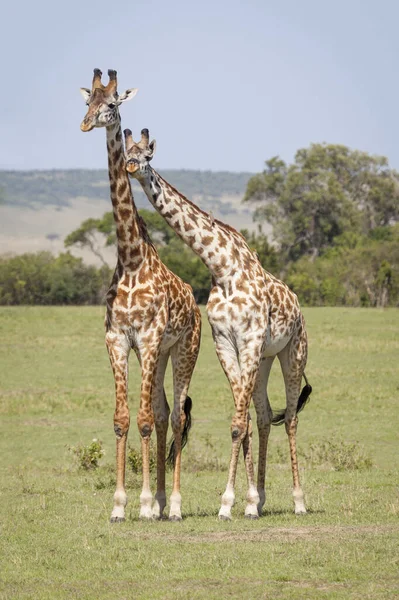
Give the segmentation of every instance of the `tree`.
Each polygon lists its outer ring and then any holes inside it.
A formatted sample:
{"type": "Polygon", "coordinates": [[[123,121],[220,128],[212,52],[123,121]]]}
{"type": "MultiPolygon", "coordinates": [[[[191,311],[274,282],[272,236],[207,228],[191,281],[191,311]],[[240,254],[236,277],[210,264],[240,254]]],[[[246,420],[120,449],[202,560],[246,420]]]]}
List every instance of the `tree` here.
{"type": "Polygon", "coordinates": [[[280,262],[279,255],[275,247],[270,244],[266,235],[262,231],[260,226],[257,234],[246,229],[242,229],[241,233],[245,238],[252,251],[255,251],[264,269],[265,269],[275,275],[279,274],[280,268],[280,262]]]}
{"type": "Polygon", "coordinates": [[[288,166],[278,156],[268,160],[264,172],[249,179],[244,201],[258,203],[254,216],[255,220],[269,222],[273,228],[273,235],[284,257],[289,260],[296,260],[306,254],[314,259],[324,250],[333,245],[335,239],[345,233],[368,234],[375,228],[389,225],[399,221],[399,173],[389,168],[386,157],[372,156],[364,152],[354,151],[342,145],[314,144],[307,149],[297,150],[294,164],[288,166]]]}
{"type": "MultiPolygon", "coordinates": [[[[107,264],[103,256],[96,238],[96,234],[101,233],[105,235],[107,239],[111,234],[101,230],[103,220],[90,218],[81,223],[79,228],[69,234],[64,241],[64,244],[67,248],[75,245],[81,248],[87,248],[91,250],[95,256],[99,258],[103,265],[107,264]]],[[[106,217],[107,213],[102,218],[106,217]]]]}
{"type": "MultiPolygon", "coordinates": [[[[111,211],[106,213],[99,219],[95,219],[91,218],[86,220],[75,230],[66,237],[64,243],[67,248],[71,247],[75,245],[81,248],[86,248],[92,251],[94,255],[98,257],[104,266],[106,262],[101,251],[101,238],[104,247],[108,247],[116,244],[116,229],[113,212],[111,211]]],[[[148,231],[156,246],[161,246],[169,243],[170,239],[174,237],[174,233],[161,216],[157,212],[145,209],[140,209],[139,213],[146,223],[148,231]]]]}

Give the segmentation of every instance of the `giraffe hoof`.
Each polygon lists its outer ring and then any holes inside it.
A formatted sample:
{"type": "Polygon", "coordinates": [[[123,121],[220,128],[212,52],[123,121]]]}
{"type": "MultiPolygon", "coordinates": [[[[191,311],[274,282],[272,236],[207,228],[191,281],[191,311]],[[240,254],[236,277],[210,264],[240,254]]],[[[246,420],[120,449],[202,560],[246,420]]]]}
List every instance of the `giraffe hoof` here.
{"type": "Polygon", "coordinates": [[[259,515],[251,514],[246,514],[245,517],[246,519],[253,520],[257,520],[259,519],[259,515]]]}
{"type": "Polygon", "coordinates": [[[301,516],[302,515],[306,515],[307,513],[306,509],[303,507],[301,508],[296,508],[295,511],[295,515],[301,516]]]}
{"type": "Polygon", "coordinates": [[[220,521],[231,521],[233,517],[224,515],[219,515],[219,517],[218,517],[220,521]]]}
{"type": "Polygon", "coordinates": [[[169,516],[169,521],[174,522],[178,522],[182,520],[182,517],[178,515],[173,515],[169,516]]]}
{"type": "Polygon", "coordinates": [[[111,523],[120,523],[125,522],[125,518],[123,517],[111,517],[110,520],[111,523]]]}

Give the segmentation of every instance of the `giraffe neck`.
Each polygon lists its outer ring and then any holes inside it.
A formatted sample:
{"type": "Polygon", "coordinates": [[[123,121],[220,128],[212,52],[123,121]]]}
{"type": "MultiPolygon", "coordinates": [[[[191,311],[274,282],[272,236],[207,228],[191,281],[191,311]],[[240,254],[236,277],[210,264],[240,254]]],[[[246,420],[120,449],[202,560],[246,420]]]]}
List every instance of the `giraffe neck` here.
{"type": "Polygon", "coordinates": [[[149,167],[145,175],[137,177],[147,197],[156,210],[160,213],[177,234],[201,259],[210,271],[215,280],[220,283],[232,276],[233,272],[245,269],[246,260],[255,258],[247,245],[243,236],[234,229],[216,220],[181,194],[169,184],[153,169],[149,167]]]}
{"type": "Polygon", "coordinates": [[[118,259],[127,270],[136,270],[144,259],[146,254],[146,233],[143,229],[143,225],[135,205],[128,175],[126,171],[120,117],[114,124],[106,127],[106,132],[108,159],[108,168],[110,187],[110,194],[113,207],[113,212],[116,228],[118,259]]]}

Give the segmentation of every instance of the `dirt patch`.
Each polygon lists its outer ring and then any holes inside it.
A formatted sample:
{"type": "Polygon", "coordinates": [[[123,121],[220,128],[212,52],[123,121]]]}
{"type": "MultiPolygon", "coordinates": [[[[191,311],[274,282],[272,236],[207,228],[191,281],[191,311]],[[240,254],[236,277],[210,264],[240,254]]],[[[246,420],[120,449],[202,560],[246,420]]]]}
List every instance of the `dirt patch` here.
{"type": "MultiPolygon", "coordinates": [[[[191,533],[186,534],[182,532],[175,533],[163,532],[156,532],[157,539],[161,538],[166,541],[182,543],[233,542],[252,542],[257,543],[261,542],[282,541],[315,540],[329,538],[335,538],[354,537],[368,535],[383,535],[389,533],[399,533],[399,526],[388,525],[374,526],[319,526],[297,527],[273,527],[256,530],[242,531],[222,531],[199,533],[196,536],[191,533]]],[[[154,532],[149,533],[145,533],[141,532],[127,532],[122,534],[131,537],[135,537],[149,540],[154,539],[154,532]]]]}

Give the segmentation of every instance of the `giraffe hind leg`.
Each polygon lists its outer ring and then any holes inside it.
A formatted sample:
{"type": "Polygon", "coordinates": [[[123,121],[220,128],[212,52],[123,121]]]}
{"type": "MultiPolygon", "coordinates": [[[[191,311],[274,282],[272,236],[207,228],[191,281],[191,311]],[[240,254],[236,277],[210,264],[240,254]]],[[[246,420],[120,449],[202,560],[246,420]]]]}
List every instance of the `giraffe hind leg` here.
{"type": "Polygon", "coordinates": [[[296,441],[297,426],[298,420],[297,414],[305,405],[309,398],[312,389],[305,376],[306,384],[301,392],[301,382],[306,364],[307,352],[307,339],[303,327],[301,327],[284,349],[278,355],[284,379],[286,391],[286,399],[287,407],[285,411],[284,418],[285,427],[289,442],[290,456],[293,481],[293,497],[295,509],[295,514],[305,514],[306,510],[304,500],[304,495],[300,483],[299,469],[298,465],[296,441]]]}
{"type": "Polygon", "coordinates": [[[164,381],[165,373],[169,357],[169,352],[160,355],[156,370],[155,381],[153,386],[152,401],[154,416],[157,441],[157,488],[152,509],[152,515],[154,519],[162,519],[164,509],[166,505],[165,476],[165,466],[166,442],[170,410],[163,385],[164,381]]]}
{"type": "MultiPolygon", "coordinates": [[[[306,382],[300,393],[297,405],[296,414],[297,414],[303,410],[310,399],[310,395],[312,392],[312,386],[308,383],[306,378],[306,382]]],[[[281,425],[285,422],[286,409],[281,409],[283,410],[273,411],[272,424],[276,426],[281,425]]],[[[303,374],[304,379],[306,374],[303,374]]]]}
{"type": "Polygon", "coordinates": [[[181,507],[180,478],[181,472],[181,455],[182,449],[187,442],[187,438],[191,427],[191,413],[192,403],[191,399],[187,394],[199,351],[201,327],[201,316],[198,308],[193,314],[192,325],[171,350],[174,392],[174,405],[171,417],[173,436],[173,441],[170,448],[170,457],[173,461],[173,487],[170,502],[169,520],[178,521],[182,520],[181,507]]]}
{"type": "Polygon", "coordinates": [[[257,489],[259,497],[257,508],[258,513],[260,517],[266,500],[265,481],[267,458],[267,449],[272,417],[272,412],[267,393],[267,387],[270,371],[275,357],[264,357],[261,361],[253,394],[253,400],[257,416],[257,423],[259,438],[258,473],[257,484],[257,489]]]}

